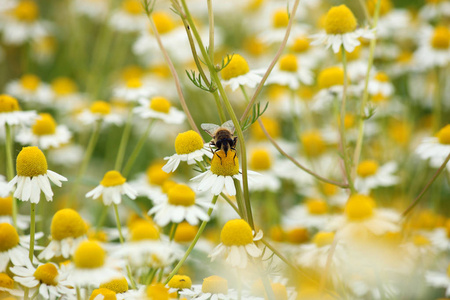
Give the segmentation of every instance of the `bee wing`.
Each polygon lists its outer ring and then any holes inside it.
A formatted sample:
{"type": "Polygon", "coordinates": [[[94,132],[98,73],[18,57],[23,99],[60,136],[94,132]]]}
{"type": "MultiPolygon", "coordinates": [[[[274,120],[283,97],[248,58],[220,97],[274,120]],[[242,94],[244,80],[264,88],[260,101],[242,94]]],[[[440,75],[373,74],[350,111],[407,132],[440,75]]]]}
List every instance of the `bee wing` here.
{"type": "Polygon", "coordinates": [[[214,137],[215,130],[216,131],[219,127],[218,125],[209,123],[203,123],[202,125],[201,123],[201,128],[206,132],[212,137],[214,137]]]}
{"type": "Polygon", "coordinates": [[[230,120],[228,121],[224,123],[223,123],[221,127],[223,127],[229,130],[233,133],[234,133],[235,129],[234,125],[232,120],[230,120]]]}

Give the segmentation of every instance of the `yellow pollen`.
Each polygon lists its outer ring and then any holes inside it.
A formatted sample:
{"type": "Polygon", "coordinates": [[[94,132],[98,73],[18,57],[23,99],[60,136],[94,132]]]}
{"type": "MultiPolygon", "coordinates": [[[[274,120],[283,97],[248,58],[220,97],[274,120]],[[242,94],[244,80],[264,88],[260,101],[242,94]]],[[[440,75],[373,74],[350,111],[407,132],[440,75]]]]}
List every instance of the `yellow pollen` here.
{"type": "Polygon", "coordinates": [[[227,280],[221,277],[214,275],[203,279],[202,290],[203,293],[220,294],[228,294],[228,284],[227,280]]]}
{"type": "Polygon", "coordinates": [[[190,289],[192,285],[192,282],[189,276],[183,275],[174,275],[170,281],[168,282],[168,286],[171,288],[182,289],[186,289],[184,288],[190,289]]]}
{"type": "Polygon", "coordinates": [[[14,289],[14,280],[5,273],[0,273],[0,286],[1,288],[14,289]]]}
{"type": "Polygon", "coordinates": [[[326,146],[324,141],[323,140],[321,135],[320,132],[312,130],[313,131],[307,131],[302,134],[300,138],[304,148],[305,154],[311,157],[315,157],[320,155],[326,150],[326,146]]]}
{"type": "Polygon", "coordinates": [[[289,243],[296,244],[300,244],[305,242],[308,241],[309,238],[309,234],[307,229],[302,227],[296,227],[298,228],[293,228],[289,230],[286,231],[286,238],[289,243]]]}
{"type": "Polygon", "coordinates": [[[34,1],[30,0],[23,0],[18,3],[14,10],[14,16],[19,20],[25,22],[30,22],[30,23],[36,20],[39,16],[39,8],[37,4],[34,1]]]}
{"type": "Polygon", "coordinates": [[[56,286],[58,283],[57,279],[58,273],[57,267],[52,263],[47,263],[39,266],[34,273],[34,277],[42,283],[49,285],[51,285],[56,286]]]}
{"type": "Polygon", "coordinates": [[[225,59],[225,63],[228,63],[225,68],[224,67],[221,71],[221,75],[224,80],[228,80],[248,73],[250,69],[247,62],[242,56],[238,54],[234,54],[231,59],[232,60],[228,62],[228,58],[225,59]]]}
{"type": "Polygon", "coordinates": [[[132,78],[126,81],[126,87],[132,89],[137,89],[143,86],[142,81],[138,78],[132,78]]]}
{"type": "Polygon", "coordinates": [[[43,113],[39,114],[40,118],[36,120],[35,124],[32,127],[33,134],[40,136],[43,135],[50,135],[55,134],[56,130],[57,124],[53,117],[50,114],[46,113],[43,113]]]}
{"type": "Polygon", "coordinates": [[[253,236],[251,228],[247,222],[241,219],[235,219],[227,222],[222,229],[220,236],[222,243],[227,246],[241,246],[253,243],[253,236]]]}
{"type": "Polygon", "coordinates": [[[323,183],[322,186],[322,190],[324,194],[324,195],[328,196],[332,196],[336,194],[338,190],[337,186],[336,186],[332,184],[327,183],[323,183]]]}
{"type": "MultiPolygon", "coordinates": [[[[262,116],[260,119],[262,122],[265,128],[271,137],[275,139],[279,137],[280,137],[280,132],[281,132],[279,123],[274,119],[262,116]]],[[[259,124],[256,123],[251,126],[251,133],[254,138],[258,140],[263,140],[267,138],[259,125],[259,124]]]]}
{"type": "Polygon", "coordinates": [[[306,205],[310,214],[317,215],[326,214],[328,211],[328,206],[326,202],[322,200],[318,199],[308,199],[306,203],[306,205]]]}
{"type": "Polygon", "coordinates": [[[23,88],[24,88],[30,91],[34,91],[39,87],[40,83],[40,78],[35,75],[31,74],[26,74],[21,77],[20,82],[23,88]]]}
{"type": "Polygon", "coordinates": [[[147,296],[149,300],[169,300],[169,292],[167,288],[162,284],[160,283],[155,283],[157,284],[153,284],[147,287],[146,292],[147,296]]]}
{"type": "Polygon", "coordinates": [[[163,193],[167,194],[171,188],[178,184],[177,182],[170,180],[166,180],[162,185],[162,189],[163,193]]]}
{"type": "Polygon", "coordinates": [[[437,133],[437,138],[438,136],[439,143],[448,145],[449,143],[450,145],[450,124],[449,124],[444,127],[437,133]]]}
{"type": "Polygon", "coordinates": [[[116,278],[109,281],[100,285],[100,288],[105,288],[110,290],[116,293],[116,294],[128,292],[128,283],[126,278],[124,277],[120,277],[122,278],[116,278]]]}
{"type": "Polygon", "coordinates": [[[6,251],[15,247],[19,244],[19,236],[16,230],[13,226],[8,223],[1,223],[0,226],[0,252],[6,251]]]}
{"type": "Polygon", "coordinates": [[[182,184],[177,184],[169,190],[168,195],[168,203],[173,204],[171,205],[187,206],[191,206],[195,204],[195,197],[196,197],[195,193],[189,186],[182,184]]]}
{"type": "Polygon", "coordinates": [[[97,296],[101,295],[104,297],[101,299],[106,300],[115,300],[117,299],[116,294],[115,292],[109,289],[105,288],[94,289],[89,299],[90,300],[94,300],[97,296]]]}
{"type": "Polygon", "coordinates": [[[357,26],[357,21],[351,10],[345,5],[336,6],[331,8],[328,12],[325,19],[325,29],[328,34],[343,34],[354,31],[357,26]]]}
{"type": "Polygon", "coordinates": [[[358,194],[350,196],[345,208],[345,212],[348,219],[352,221],[362,221],[369,218],[373,215],[373,211],[375,207],[375,201],[371,197],[358,194]]]}
{"type": "Polygon", "coordinates": [[[196,235],[198,231],[198,226],[190,225],[190,224],[186,222],[181,222],[177,227],[177,229],[175,233],[174,240],[179,243],[183,243],[190,242],[193,240],[196,235]]]}
{"type": "Polygon", "coordinates": [[[331,245],[334,239],[334,233],[332,232],[319,232],[314,236],[313,241],[313,243],[319,248],[324,246],[331,245]]]}
{"type": "Polygon", "coordinates": [[[73,260],[77,268],[86,269],[93,269],[98,268],[104,265],[105,258],[106,254],[105,250],[95,241],[84,241],[79,245],[74,254],[73,260]]]}
{"type": "Polygon", "coordinates": [[[137,15],[142,13],[143,12],[143,8],[142,3],[138,0],[125,0],[122,4],[122,9],[129,13],[130,14],[137,15]]]}
{"type": "Polygon", "coordinates": [[[63,96],[72,94],[76,92],[77,92],[77,86],[75,82],[71,79],[66,77],[62,77],[55,79],[51,84],[51,86],[54,92],[59,96],[63,96]]]}
{"type": "Polygon", "coordinates": [[[280,9],[275,12],[272,17],[272,24],[274,28],[284,28],[288,26],[289,21],[289,17],[288,13],[286,9],[280,9]]]}
{"type": "Polygon", "coordinates": [[[15,98],[5,94],[1,94],[3,95],[0,95],[0,113],[7,113],[17,111],[21,110],[18,102],[15,98]]]}
{"type": "Polygon", "coordinates": [[[378,72],[374,77],[374,79],[380,82],[389,82],[389,78],[387,74],[383,72],[378,72]]]}
{"type": "Polygon", "coordinates": [[[271,168],[272,163],[272,159],[270,154],[268,150],[266,149],[261,148],[261,149],[254,149],[251,155],[250,162],[251,169],[256,170],[267,170],[271,168]]]}
{"type": "Polygon", "coordinates": [[[131,231],[131,235],[130,239],[135,242],[145,240],[155,240],[159,239],[160,235],[159,231],[152,222],[141,220],[142,221],[137,221],[132,227],[131,231]]]}
{"type": "Polygon", "coordinates": [[[204,145],[201,136],[196,132],[192,130],[182,133],[178,134],[175,141],[175,149],[176,153],[180,155],[182,154],[186,154],[194,152],[203,148],[204,145]]]}
{"type": "Polygon", "coordinates": [[[170,15],[164,12],[155,12],[151,14],[156,27],[159,34],[165,34],[173,30],[176,26],[176,24],[173,19],[170,15]]]}
{"type": "Polygon", "coordinates": [[[153,97],[150,103],[150,108],[155,111],[165,113],[165,114],[169,113],[171,107],[171,103],[166,98],[162,97],[153,97]]]}
{"type": "Polygon", "coordinates": [[[86,234],[87,230],[86,225],[84,221],[81,217],[76,211],[72,209],[67,208],[57,211],[53,217],[51,225],[51,231],[52,239],[56,240],[60,240],[71,237],[76,238],[86,234]]]}
{"type": "Polygon", "coordinates": [[[297,58],[295,55],[291,54],[285,54],[280,58],[279,65],[280,70],[290,72],[296,72],[298,69],[298,63],[297,58]]]}
{"type": "Polygon", "coordinates": [[[293,52],[300,53],[307,51],[310,47],[310,41],[307,37],[303,36],[300,36],[294,40],[294,44],[290,47],[293,52]]]}
{"type": "Polygon", "coordinates": [[[161,186],[167,180],[168,180],[171,175],[171,173],[167,173],[162,170],[162,167],[166,164],[164,163],[155,163],[151,165],[150,165],[147,170],[146,172],[149,184],[159,185],[161,186]]]}
{"type": "Polygon", "coordinates": [[[32,177],[42,175],[47,173],[48,168],[46,159],[42,151],[37,147],[23,147],[16,160],[16,165],[17,175],[19,176],[32,177]]]}
{"type": "Polygon", "coordinates": [[[231,176],[239,174],[239,163],[238,158],[235,151],[231,150],[228,151],[227,156],[223,150],[218,150],[214,155],[211,161],[211,172],[216,175],[223,176],[231,176]]]}
{"type": "MultiPolygon", "coordinates": [[[[391,0],[381,0],[380,3],[380,8],[379,15],[382,16],[386,15],[386,14],[392,10],[392,5],[393,7],[391,0]]],[[[365,3],[367,3],[367,8],[371,16],[374,16],[377,2],[379,0],[369,0],[365,3]]]]}
{"type": "Polygon", "coordinates": [[[90,112],[95,114],[106,115],[110,113],[111,111],[111,105],[108,103],[104,101],[96,101],[90,105],[90,112]]]}
{"type": "Polygon", "coordinates": [[[436,49],[445,50],[449,48],[450,46],[450,31],[447,27],[443,26],[437,26],[434,31],[433,35],[430,42],[431,42],[432,47],[436,49]]]}
{"type": "Polygon", "coordinates": [[[427,246],[431,244],[430,240],[424,236],[422,235],[417,235],[413,236],[413,241],[414,245],[419,246],[427,246]]]}
{"type": "Polygon", "coordinates": [[[334,66],[336,67],[332,67],[326,68],[319,73],[318,78],[318,83],[319,89],[324,89],[329,88],[333,86],[339,85],[343,85],[344,83],[344,72],[342,68],[340,67],[334,66]]]}
{"type": "Polygon", "coordinates": [[[126,82],[130,80],[130,79],[137,78],[141,78],[144,73],[144,71],[140,66],[136,65],[132,65],[125,67],[122,71],[122,75],[121,73],[122,79],[126,82]]]}
{"type": "Polygon", "coordinates": [[[12,214],[12,208],[13,200],[12,196],[8,196],[4,198],[0,197],[0,216],[11,216],[12,214]]]}
{"type": "Polygon", "coordinates": [[[362,177],[368,177],[373,175],[377,172],[379,165],[376,161],[372,160],[365,160],[360,163],[357,168],[357,174],[362,177]]]}
{"type": "Polygon", "coordinates": [[[102,186],[107,187],[116,186],[124,184],[126,182],[126,178],[123,177],[120,172],[113,170],[112,171],[108,171],[104,176],[100,183],[102,186]]]}

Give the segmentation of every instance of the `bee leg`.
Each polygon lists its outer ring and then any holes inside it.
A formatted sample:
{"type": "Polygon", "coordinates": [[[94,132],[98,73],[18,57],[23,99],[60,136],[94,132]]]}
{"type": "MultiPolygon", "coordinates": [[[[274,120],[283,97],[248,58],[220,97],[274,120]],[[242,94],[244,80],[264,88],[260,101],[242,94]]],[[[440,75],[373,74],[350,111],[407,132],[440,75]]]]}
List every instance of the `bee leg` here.
{"type": "Polygon", "coordinates": [[[216,154],[218,158],[219,156],[221,163],[222,166],[222,157],[217,154],[217,150],[215,153],[215,156],[216,154]]]}
{"type": "Polygon", "coordinates": [[[236,165],[235,160],[235,159],[237,155],[236,156],[236,151],[234,148],[235,152],[234,154],[233,161],[234,165],[236,165]]]}

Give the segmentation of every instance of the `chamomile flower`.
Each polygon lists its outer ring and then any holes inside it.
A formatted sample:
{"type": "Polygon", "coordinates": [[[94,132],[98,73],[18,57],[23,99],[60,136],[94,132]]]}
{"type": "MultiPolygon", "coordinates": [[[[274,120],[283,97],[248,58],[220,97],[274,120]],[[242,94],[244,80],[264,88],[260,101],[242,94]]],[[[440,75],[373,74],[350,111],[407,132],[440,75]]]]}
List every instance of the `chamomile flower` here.
{"type": "Polygon", "coordinates": [[[52,91],[50,87],[47,83],[43,83],[39,77],[33,74],[24,74],[20,79],[12,81],[7,84],[5,89],[6,93],[22,101],[27,102],[43,104],[50,104],[54,96],[52,91]]]}
{"type": "Polygon", "coordinates": [[[60,271],[56,265],[52,263],[47,263],[45,264],[40,264],[36,269],[32,266],[22,267],[17,266],[10,268],[11,272],[15,274],[14,280],[30,290],[32,295],[39,289],[39,294],[45,299],[55,300],[59,297],[66,298],[75,297],[75,290],[74,290],[71,282],[65,280],[65,274],[61,274],[60,271]]]}
{"type": "Polygon", "coordinates": [[[263,190],[276,191],[280,188],[281,184],[280,179],[276,175],[273,169],[273,157],[271,153],[265,148],[256,148],[251,152],[249,161],[249,165],[251,169],[256,171],[263,176],[261,176],[258,181],[254,181],[249,184],[249,188],[254,191],[263,190]]]}
{"type": "Polygon", "coordinates": [[[208,143],[204,144],[201,136],[197,132],[190,130],[185,132],[178,134],[175,140],[175,148],[176,154],[169,157],[165,157],[164,160],[168,160],[167,164],[161,169],[168,173],[173,172],[177,169],[181,161],[185,161],[189,165],[196,164],[194,163],[203,161],[203,158],[205,155],[211,159],[213,155],[210,150],[208,143]]]}
{"type": "Polygon", "coordinates": [[[245,86],[252,88],[255,88],[263,77],[256,72],[250,69],[246,60],[242,56],[238,54],[234,54],[231,58],[231,60],[226,60],[227,65],[221,70],[222,82],[223,86],[230,86],[231,90],[233,91],[237,90],[240,86],[244,87],[245,86]]]}
{"type": "Polygon", "coordinates": [[[368,86],[368,90],[371,95],[375,95],[380,94],[384,96],[385,97],[390,97],[394,92],[394,87],[392,83],[390,81],[388,75],[383,72],[379,72],[369,81],[368,86]]]}
{"type": "Polygon", "coordinates": [[[82,111],[77,117],[79,121],[85,125],[90,125],[100,121],[104,124],[108,125],[112,124],[120,126],[124,121],[122,116],[112,111],[110,103],[104,101],[98,100],[99,101],[94,101],[88,109],[82,111]]]}
{"type": "Polygon", "coordinates": [[[315,100],[311,107],[314,111],[322,111],[326,109],[330,109],[332,107],[331,103],[336,97],[340,99],[342,95],[344,82],[344,72],[342,68],[338,66],[334,66],[323,69],[319,74],[317,79],[317,83],[319,90],[315,97],[315,100]]]}
{"type": "MultiPolygon", "coordinates": [[[[14,224],[13,219],[13,201],[15,201],[12,196],[1,197],[0,195],[0,223],[8,223],[12,225],[14,224]]],[[[30,224],[30,217],[27,215],[17,215],[16,218],[16,224],[18,229],[25,230],[29,228],[30,224]]],[[[0,182],[0,190],[1,192],[3,187],[1,183],[0,182]]],[[[8,191],[8,189],[6,189],[6,183],[4,186],[6,191],[8,191]]]]}
{"type": "Polygon", "coordinates": [[[154,162],[149,165],[145,173],[138,175],[138,178],[130,182],[130,184],[137,192],[139,196],[143,196],[148,198],[153,201],[156,199],[160,198],[163,193],[167,193],[169,188],[176,183],[169,178],[173,175],[162,170],[164,163],[157,161],[159,162],[154,162]]]}
{"type": "Polygon", "coordinates": [[[430,165],[436,168],[441,166],[450,152],[450,124],[446,125],[446,126],[439,130],[435,137],[429,137],[425,138],[417,148],[415,152],[424,160],[430,159],[430,165]]]}
{"type": "Polygon", "coordinates": [[[327,49],[331,47],[334,53],[338,53],[342,46],[347,52],[353,52],[356,46],[360,45],[359,38],[372,39],[374,36],[372,31],[365,29],[357,29],[357,21],[351,10],[346,5],[341,5],[330,8],[325,18],[325,32],[312,36],[315,40],[310,44],[315,45],[325,44],[327,49]]]}
{"type": "MultiPolygon", "coordinates": [[[[0,294],[3,296],[9,296],[22,297],[24,296],[24,292],[15,288],[14,285],[14,281],[8,274],[4,273],[0,273],[0,294]]],[[[15,299],[17,298],[11,297],[6,297],[5,299],[15,299]]]]}
{"type": "Polygon", "coordinates": [[[0,95],[0,96],[0,126],[2,127],[6,125],[6,124],[10,126],[17,125],[29,125],[34,122],[37,117],[36,111],[22,111],[18,103],[17,99],[11,96],[4,94],[0,95]]]}
{"type": "Polygon", "coordinates": [[[450,297],[450,264],[447,268],[447,272],[446,273],[442,272],[431,271],[427,271],[425,275],[426,282],[430,285],[435,287],[444,288],[446,289],[445,295],[450,297]]]}
{"type": "Polygon", "coordinates": [[[54,95],[54,105],[61,111],[66,113],[82,106],[83,99],[82,95],[78,92],[78,87],[75,81],[68,77],[58,77],[52,81],[50,85],[54,95]]]}
{"type": "Polygon", "coordinates": [[[41,191],[43,192],[47,201],[53,201],[53,192],[51,188],[49,179],[60,188],[62,184],[61,181],[66,181],[68,179],[52,171],[47,169],[47,162],[45,157],[41,150],[37,147],[24,147],[16,158],[16,165],[17,175],[9,182],[8,186],[11,188],[16,186],[14,197],[22,201],[29,201],[32,203],[39,203],[41,191]]]}
{"type": "Polygon", "coordinates": [[[431,21],[440,17],[446,17],[450,16],[450,4],[448,1],[444,0],[426,0],[424,5],[421,8],[419,12],[420,17],[421,17],[426,20],[431,21]]]}
{"type": "MultiPolygon", "coordinates": [[[[329,254],[331,250],[335,235],[333,232],[326,232],[320,231],[313,237],[312,242],[308,244],[300,245],[297,252],[295,256],[296,263],[300,266],[310,268],[317,268],[324,269],[326,266],[329,254]]],[[[345,250],[342,245],[338,243],[334,251],[332,258],[332,264],[333,268],[337,267],[345,261],[345,250]]]]}
{"type": "Polygon", "coordinates": [[[31,263],[29,259],[27,245],[24,239],[19,236],[16,230],[11,224],[7,223],[0,223],[0,272],[5,272],[8,264],[10,262],[15,266],[31,266],[31,263]]]}
{"type": "Polygon", "coordinates": [[[19,132],[16,138],[19,143],[24,144],[29,144],[37,146],[42,149],[46,150],[50,148],[57,148],[64,144],[66,144],[71,140],[72,134],[65,125],[58,125],[54,119],[50,114],[46,113],[41,113],[35,121],[31,128],[26,128],[19,132]]]}
{"type": "Polygon", "coordinates": [[[233,299],[238,296],[236,294],[233,290],[228,289],[228,281],[221,277],[214,275],[203,279],[203,285],[192,285],[191,290],[185,289],[179,292],[180,296],[189,298],[190,299],[205,300],[209,299],[214,300],[226,300],[233,299]]]}
{"type": "Polygon", "coordinates": [[[114,11],[109,21],[110,25],[116,30],[122,32],[137,32],[145,29],[148,25],[147,17],[145,14],[142,4],[139,0],[123,0],[120,8],[114,11]]]}
{"type": "Polygon", "coordinates": [[[367,194],[373,189],[380,187],[392,186],[398,183],[399,179],[394,173],[397,171],[398,167],[396,162],[389,162],[381,166],[376,161],[372,160],[367,160],[360,162],[357,168],[357,177],[355,180],[355,186],[357,190],[361,193],[367,194]]]}
{"type": "Polygon", "coordinates": [[[292,90],[296,90],[300,87],[300,83],[303,84],[309,85],[313,83],[313,75],[311,71],[305,66],[301,66],[296,56],[292,54],[288,54],[281,56],[278,65],[278,69],[273,71],[269,76],[265,84],[268,85],[272,84],[276,84],[284,86],[288,86],[292,90]]]}
{"type": "Polygon", "coordinates": [[[450,250],[450,222],[448,221],[447,220],[445,228],[438,228],[434,230],[433,231],[430,235],[430,240],[434,246],[438,249],[442,251],[445,251],[450,250]]]}
{"type": "MultiPolygon", "coordinates": [[[[110,291],[114,292],[116,297],[118,300],[127,299],[138,299],[137,296],[138,291],[132,290],[129,289],[128,283],[127,279],[123,276],[121,277],[114,278],[108,281],[106,281],[100,285],[99,289],[107,289],[110,291]]],[[[93,295],[95,291],[94,289],[93,293],[93,295]]]]}
{"type": "Polygon", "coordinates": [[[10,189],[8,187],[8,183],[3,175],[0,175],[0,197],[7,197],[9,195],[10,191],[10,189]]]}
{"type": "Polygon", "coordinates": [[[149,100],[145,98],[138,99],[140,106],[138,106],[133,109],[134,113],[138,114],[141,118],[146,119],[152,118],[155,119],[160,119],[166,123],[171,124],[180,124],[184,122],[185,118],[185,114],[181,111],[171,105],[170,101],[164,97],[154,97],[149,100]]]}
{"type": "Polygon", "coordinates": [[[67,259],[72,256],[80,243],[87,238],[86,234],[87,230],[85,222],[75,210],[67,208],[57,211],[53,217],[51,224],[51,240],[48,246],[39,254],[38,258],[41,259],[49,260],[54,257],[62,257],[67,259]]]}
{"type": "Polygon", "coordinates": [[[136,102],[142,98],[147,98],[154,94],[155,94],[155,90],[152,86],[148,86],[148,84],[144,84],[141,79],[135,77],[128,79],[123,85],[116,87],[113,91],[113,96],[117,98],[125,100],[129,102],[136,102]]]}
{"type": "Polygon", "coordinates": [[[447,66],[450,62],[450,30],[447,26],[443,25],[439,25],[434,28],[428,27],[424,28],[421,33],[420,38],[420,43],[418,48],[414,54],[414,58],[417,63],[417,68],[423,69],[427,69],[437,67],[443,67],[447,66]]]}
{"type": "Polygon", "coordinates": [[[96,300],[113,299],[117,299],[117,296],[115,292],[107,288],[99,288],[93,290],[89,298],[89,300],[96,300]]]}
{"type": "Polygon", "coordinates": [[[283,221],[283,224],[287,226],[298,226],[310,228],[310,227],[317,228],[323,228],[330,218],[329,212],[329,208],[326,202],[321,199],[316,199],[310,198],[305,200],[305,204],[295,206],[290,209],[283,221]]]}
{"type": "MultiPolygon", "coordinates": [[[[262,18],[261,18],[263,23],[261,27],[263,28],[258,36],[265,44],[269,44],[280,43],[283,41],[289,21],[291,17],[286,7],[280,7],[280,4],[275,2],[276,3],[270,3],[266,8],[266,13],[264,13],[262,18]]],[[[295,20],[291,27],[291,35],[296,36],[302,34],[306,34],[309,29],[309,25],[306,25],[295,20]]],[[[257,21],[261,22],[261,20],[257,21]]]]}
{"type": "Polygon", "coordinates": [[[192,281],[190,277],[185,275],[174,275],[171,279],[167,284],[166,287],[170,288],[169,289],[169,293],[182,292],[187,292],[189,293],[192,286],[192,281]]]}
{"type": "Polygon", "coordinates": [[[224,255],[226,256],[226,263],[231,265],[233,267],[246,268],[248,261],[248,256],[255,258],[262,256],[262,250],[256,246],[254,242],[260,240],[262,237],[262,231],[259,231],[257,235],[255,236],[249,224],[245,221],[241,219],[229,220],[223,227],[220,236],[221,242],[213,251],[210,255],[212,262],[218,257],[224,255]]]}
{"type": "Polygon", "coordinates": [[[108,12],[109,2],[108,0],[72,0],[72,6],[74,11],[81,15],[86,16],[92,20],[98,22],[104,20],[108,12]]]}
{"type": "Polygon", "coordinates": [[[137,192],[126,182],[126,178],[123,177],[120,172],[113,170],[106,173],[98,186],[86,194],[86,197],[89,198],[98,199],[101,195],[104,205],[108,206],[112,204],[120,204],[122,200],[122,195],[125,195],[134,200],[137,196],[137,192]]]}

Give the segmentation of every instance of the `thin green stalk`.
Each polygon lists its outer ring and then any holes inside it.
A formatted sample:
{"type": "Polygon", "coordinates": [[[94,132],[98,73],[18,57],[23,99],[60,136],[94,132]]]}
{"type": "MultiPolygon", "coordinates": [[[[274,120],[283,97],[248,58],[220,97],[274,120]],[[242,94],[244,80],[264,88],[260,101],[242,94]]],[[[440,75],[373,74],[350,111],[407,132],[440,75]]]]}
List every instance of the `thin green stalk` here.
{"type": "Polygon", "coordinates": [[[126,147],[131,131],[133,116],[133,112],[132,108],[130,108],[124,130],[122,134],[122,136],[121,141],[119,146],[119,150],[117,154],[116,160],[114,168],[115,170],[120,171],[123,161],[125,153],[126,147]]]}
{"type": "MultiPolygon", "coordinates": [[[[184,263],[194,248],[205,228],[208,221],[203,221],[199,228],[199,229],[194,239],[191,243],[185,254],[172,271],[168,276],[164,284],[167,284],[170,280],[178,271],[184,263]]],[[[210,217],[213,211],[219,195],[215,195],[212,200],[212,204],[207,213],[209,217],[210,217]]]]}
{"type": "Polygon", "coordinates": [[[170,241],[174,241],[173,240],[175,236],[176,231],[178,226],[178,223],[172,223],[172,224],[170,232],[170,241]]]}
{"type": "MultiPolygon", "coordinates": [[[[5,143],[6,149],[6,170],[7,180],[10,181],[13,179],[14,175],[14,167],[12,151],[14,144],[12,137],[11,131],[11,127],[9,124],[5,123],[6,145],[5,143]]],[[[13,196],[12,201],[12,214],[13,224],[16,229],[17,227],[17,201],[13,196]]]]}
{"type": "Polygon", "coordinates": [[[433,101],[434,102],[433,109],[433,131],[436,132],[441,128],[441,123],[442,104],[441,88],[445,85],[440,85],[445,81],[441,80],[441,76],[443,75],[443,72],[441,72],[439,67],[436,67],[435,72],[436,85],[435,86],[435,93],[433,101]]]}
{"type": "Polygon", "coordinates": [[[164,272],[164,268],[161,268],[159,273],[157,282],[161,282],[162,280],[162,279],[164,272]]]}
{"type": "Polygon", "coordinates": [[[157,268],[153,269],[155,268],[150,268],[149,273],[144,284],[148,285],[151,284],[158,269],[157,268]]]}
{"type": "Polygon", "coordinates": [[[240,88],[243,94],[247,104],[251,101],[250,100],[244,86],[242,85],[240,85],[240,88]]]}
{"type": "Polygon", "coordinates": [[[242,191],[240,184],[240,181],[236,179],[233,179],[234,184],[236,189],[236,197],[237,205],[239,212],[240,215],[248,222],[246,210],[243,198],[242,191]]]}
{"type": "Polygon", "coordinates": [[[214,64],[214,15],[212,5],[212,0],[207,0],[208,11],[209,29],[209,49],[208,47],[210,59],[214,64]]]}
{"type": "Polygon", "coordinates": [[[36,204],[35,203],[31,203],[30,224],[30,239],[29,258],[32,263],[33,261],[34,253],[35,235],[35,208],[36,204]]]}

